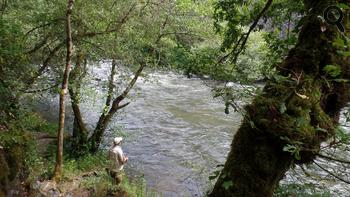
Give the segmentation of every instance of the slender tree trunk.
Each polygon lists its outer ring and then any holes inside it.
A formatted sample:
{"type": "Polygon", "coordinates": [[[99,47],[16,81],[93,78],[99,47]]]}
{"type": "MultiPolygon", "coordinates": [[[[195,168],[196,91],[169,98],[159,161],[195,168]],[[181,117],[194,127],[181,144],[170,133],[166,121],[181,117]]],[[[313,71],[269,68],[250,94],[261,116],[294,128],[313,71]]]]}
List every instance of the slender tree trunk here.
{"type": "Polygon", "coordinates": [[[63,137],[64,131],[65,109],[65,95],[67,95],[69,74],[71,65],[72,50],[73,46],[72,39],[71,18],[74,0],[68,0],[67,5],[66,21],[67,41],[67,49],[66,64],[65,66],[63,79],[62,86],[60,93],[60,97],[59,118],[59,126],[57,134],[57,140],[58,138],[57,147],[57,153],[56,164],[54,174],[54,180],[59,181],[60,181],[62,174],[62,166],[63,160],[62,162],[63,150],[63,137]]]}
{"type": "MultiPolygon", "coordinates": [[[[114,99],[109,110],[104,110],[104,111],[101,115],[93,133],[91,137],[89,138],[90,152],[95,153],[98,149],[102,139],[103,135],[111,120],[115,113],[119,110],[129,105],[129,103],[121,104],[121,102],[125,99],[129,92],[135,84],[138,78],[143,70],[146,64],[142,63],[141,64],[139,68],[135,74],[133,79],[130,82],[127,87],[123,92],[123,93],[114,99]]],[[[110,104],[110,98],[107,97],[107,99],[106,104],[110,104]]],[[[111,96],[111,93],[110,95],[107,96],[111,96]]]]}
{"type": "Polygon", "coordinates": [[[278,69],[280,75],[284,76],[284,80],[271,79],[264,88],[263,93],[255,98],[252,103],[246,107],[246,113],[242,124],[234,138],[229,155],[222,171],[209,197],[235,196],[240,197],[271,197],[276,187],[287,171],[292,165],[312,162],[320,148],[320,144],[333,135],[336,128],[340,110],[350,101],[349,94],[349,84],[337,81],[326,73],[324,68],[328,65],[340,65],[341,75],[336,78],[349,79],[349,70],[347,66],[350,62],[348,57],[342,57],[337,53],[340,49],[333,45],[334,40],[341,37],[337,28],[322,22],[319,17],[328,6],[335,5],[338,1],[328,0],[304,0],[305,9],[309,12],[299,36],[298,44],[289,53],[288,57],[278,69]],[[289,152],[283,151],[288,146],[295,148],[289,152]]]}
{"type": "Polygon", "coordinates": [[[87,147],[87,142],[88,132],[82,117],[79,105],[80,103],[80,97],[81,81],[83,78],[83,70],[82,65],[84,60],[84,56],[80,50],[77,55],[76,64],[70,75],[69,92],[71,99],[71,104],[73,111],[74,115],[73,130],[73,136],[72,145],[73,149],[72,151],[74,155],[79,156],[84,154],[88,150],[87,147]]]}
{"type": "Polygon", "coordinates": [[[105,107],[110,107],[113,96],[114,89],[115,85],[114,84],[114,80],[116,72],[116,60],[114,57],[112,61],[112,66],[111,73],[108,86],[108,90],[106,102],[105,107]]]}

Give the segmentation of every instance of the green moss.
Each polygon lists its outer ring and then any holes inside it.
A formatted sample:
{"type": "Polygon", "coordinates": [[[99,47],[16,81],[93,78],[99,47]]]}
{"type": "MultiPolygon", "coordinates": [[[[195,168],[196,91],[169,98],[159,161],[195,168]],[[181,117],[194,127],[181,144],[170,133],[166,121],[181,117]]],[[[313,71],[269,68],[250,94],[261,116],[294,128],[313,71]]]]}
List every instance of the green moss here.
{"type": "Polygon", "coordinates": [[[247,109],[249,121],[252,121],[259,131],[267,132],[273,138],[280,138],[287,145],[292,145],[298,147],[303,162],[307,162],[312,160],[311,156],[313,152],[318,151],[320,143],[335,132],[335,126],[332,120],[322,109],[320,105],[321,87],[311,76],[304,76],[304,79],[291,85],[293,82],[288,79],[278,83],[271,83],[266,86],[265,90],[267,93],[255,98],[252,104],[245,109],[247,109]]]}
{"type": "Polygon", "coordinates": [[[0,153],[0,195],[1,193],[5,194],[7,189],[11,183],[23,169],[24,165],[25,165],[26,151],[28,151],[27,145],[31,140],[31,139],[28,133],[15,130],[11,130],[7,131],[0,131],[0,144],[3,148],[0,153]]]}
{"type": "Polygon", "coordinates": [[[5,159],[8,164],[9,169],[8,172],[8,178],[10,181],[14,180],[17,175],[22,168],[25,164],[26,151],[29,151],[28,146],[28,145],[32,140],[30,134],[24,131],[13,130],[13,128],[10,128],[12,129],[8,131],[4,131],[0,132],[0,144],[4,149],[5,154],[5,159]]]}

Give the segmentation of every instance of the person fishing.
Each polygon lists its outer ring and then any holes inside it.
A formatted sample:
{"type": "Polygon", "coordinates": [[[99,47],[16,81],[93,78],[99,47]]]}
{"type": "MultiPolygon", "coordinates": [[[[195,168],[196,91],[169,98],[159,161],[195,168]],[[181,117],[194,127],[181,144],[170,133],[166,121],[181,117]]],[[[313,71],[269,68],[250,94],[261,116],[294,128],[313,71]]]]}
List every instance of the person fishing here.
{"type": "Polygon", "coordinates": [[[113,145],[111,149],[109,151],[109,159],[111,162],[110,167],[108,171],[111,177],[113,178],[117,185],[121,183],[122,179],[124,164],[126,164],[128,160],[128,157],[125,155],[124,154],[122,149],[121,146],[123,139],[122,137],[115,137],[113,141],[113,145]]]}

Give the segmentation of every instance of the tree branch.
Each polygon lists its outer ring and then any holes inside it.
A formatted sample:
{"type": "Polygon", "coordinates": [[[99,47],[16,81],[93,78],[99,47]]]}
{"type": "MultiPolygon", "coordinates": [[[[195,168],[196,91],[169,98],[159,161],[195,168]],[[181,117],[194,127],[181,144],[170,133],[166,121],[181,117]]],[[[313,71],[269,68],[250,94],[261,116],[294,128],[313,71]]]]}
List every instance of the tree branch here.
{"type": "Polygon", "coordinates": [[[232,62],[234,63],[237,61],[238,57],[240,54],[244,49],[251,32],[254,30],[258,23],[261,17],[267,12],[273,1],[274,0],[268,0],[265,5],[261,12],[258,15],[252,24],[249,29],[247,33],[242,34],[240,38],[233,48],[233,50],[228,54],[222,57],[218,62],[221,63],[226,60],[229,56],[233,56],[232,58],[232,62]]]}
{"type": "Polygon", "coordinates": [[[117,59],[113,58],[112,63],[112,65],[110,77],[108,86],[108,90],[106,102],[106,107],[110,107],[113,95],[114,87],[115,87],[114,84],[114,77],[116,73],[116,60],[117,59]]]}
{"type": "Polygon", "coordinates": [[[65,42],[61,42],[52,50],[44,61],[42,65],[33,76],[29,79],[28,79],[27,83],[23,89],[19,91],[26,91],[26,89],[30,88],[38,77],[42,75],[49,65],[49,63],[51,60],[62,47],[65,46],[66,43],[65,42]]]}
{"type": "Polygon", "coordinates": [[[130,82],[127,87],[122,94],[117,97],[113,102],[113,106],[118,106],[121,101],[124,100],[127,95],[132,88],[135,84],[138,78],[146,65],[145,63],[141,63],[141,64],[134,76],[134,77],[130,82]]]}
{"type": "Polygon", "coordinates": [[[52,25],[61,20],[62,20],[63,23],[64,21],[64,19],[62,18],[57,18],[47,23],[40,25],[36,27],[35,27],[27,32],[26,31],[25,36],[27,36],[31,33],[38,29],[46,27],[52,25]]]}
{"type": "Polygon", "coordinates": [[[331,172],[323,167],[319,164],[315,162],[312,162],[321,169],[323,170],[335,178],[345,183],[350,184],[350,181],[346,180],[341,177],[338,176],[332,172],[331,172]]]}
{"type": "Polygon", "coordinates": [[[334,161],[346,164],[350,164],[350,161],[341,159],[335,158],[329,156],[323,155],[319,153],[318,152],[317,156],[324,159],[332,161],[334,161]]]}
{"type": "Polygon", "coordinates": [[[25,92],[23,93],[37,93],[46,91],[57,87],[61,84],[59,83],[56,84],[47,88],[40,89],[34,90],[23,91],[25,92]]]}
{"type": "Polygon", "coordinates": [[[132,88],[135,84],[138,78],[146,65],[145,63],[141,63],[140,67],[139,68],[135,74],[133,78],[125,89],[123,93],[113,100],[112,106],[106,114],[105,110],[101,115],[97,123],[93,133],[89,139],[88,140],[91,144],[90,151],[92,152],[96,152],[100,143],[103,134],[114,114],[119,110],[125,107],[130,104],[129,102],[124,104],[120,105],[120,102],[125,99],[127,95],[132,88]]]}
{"type": "MultiPolygon", "coordinates": [[[[121,27],[126,23],[129,18],[130,15],[135,8],[136,7],[136,3],[130,7],[130,9],[123,16],[118,23],[119,24],[116,28],[103,31],[99,32],[91,32],[83,33],[79,35],[73,36],[72,39],[74,41],[78,39],[86,38],[90,38],[101,35],[105,35],[111,33],[120,31],[121,27]]],[[[44,71],[47,67],[48,67],[49,63],[59,50],[64,46],[67,41],[66,39],[65,39],[55,47],[44,61],[42,66],[39,69],[35,75],[35,76],[30,79],[28,84],[26,88],[30,87],[35,81],[44,71]]],[[[39,47],[39,48],[42,46],[38,46],[26,53],[30,53],[34,51],[39,47]]],[[[53,23],[48,23],[33,29],[35,29],[52,24],[53,23]]],[[[30,30],[32,31],[27,32],[27,34],[29,33],[35,30],[30,30]]],[[[61,19],[57,19],[55,20],[59,20],[61,19]]]]}
{"type": "Polygon", "coordinates": [[[49,37],[51,36],[49,35],[47,35],[43,40],[34,46],[34,48],[24,53],[29,54],[31,54],[35,52],[40,49],[48,43],[48,41],[47,43],[49,37]]]}
{"type": "Polygon", "coordinates": [[[190,32],[165,32],[167,33],[163,33],[159,35],[155,43],[156,44],[158,44],[161,39],[166,36],[171,35],[184,35],[195,36],[200,37],[200,36],[194,33],[190,32]]]}
{"type": "Polygon", "coordinates": [[[119,110],[129,105],[130,103],[131,102],[127,102],[127,103],[119,105],[117,109],[118,110],[119,110]]]}
{"type": "Polygon", "coordinates": [[[144,6],[140,9],[140,12],[143,12],[146,7],[150,4],[150,0],[147,0],[147,1],[144,6]]]}
{"type": "Polygon", "coordinates": [[[97,32],[90,32],[84,33],[79,36],[82,38],[88,38],[100,35],[103,35],[115,32],[118,32],[122,27],[128,20],[130,15],[135,8],[136,7],[136,3],[134,3],[129,9],[117,23],[118,24],[115,28],[109,29],[109,24],[107,27],[105,31],[97,32]]]}

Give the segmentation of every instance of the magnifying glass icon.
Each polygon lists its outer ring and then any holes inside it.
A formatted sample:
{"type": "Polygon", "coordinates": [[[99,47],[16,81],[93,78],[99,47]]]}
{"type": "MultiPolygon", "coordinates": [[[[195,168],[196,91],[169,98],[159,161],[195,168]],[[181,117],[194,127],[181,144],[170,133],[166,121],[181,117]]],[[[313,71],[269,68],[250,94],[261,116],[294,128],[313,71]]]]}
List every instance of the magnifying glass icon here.
{"type": "Polygon", "coordinates": [[[335,6],[330,6],[326,8],[324,12],[324,18],[328,24],[335,25],[336,25],[341,32],[345,32],[345,29],[343,25],[342,24],[343,18],[344,20],[344,15],[342,11],[339,7],[335,6]]]}

